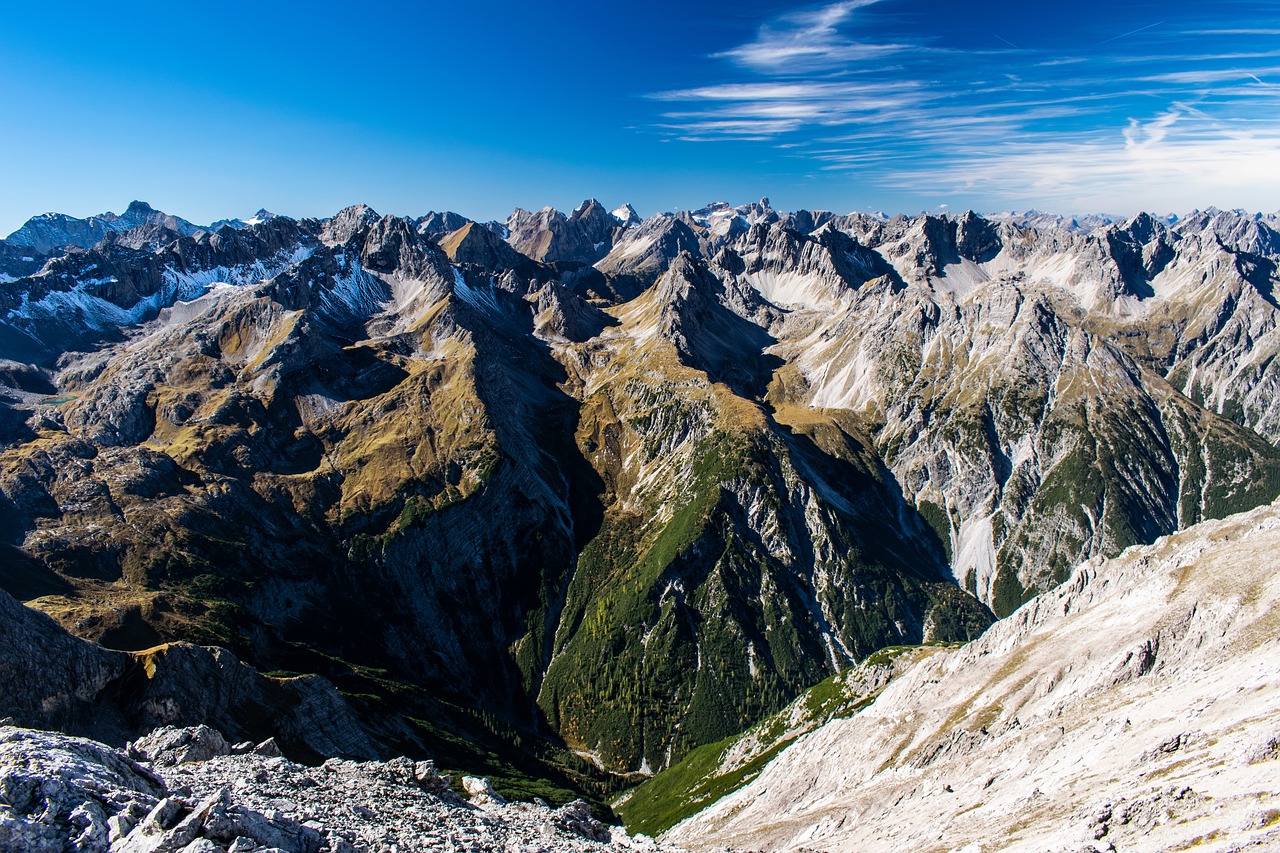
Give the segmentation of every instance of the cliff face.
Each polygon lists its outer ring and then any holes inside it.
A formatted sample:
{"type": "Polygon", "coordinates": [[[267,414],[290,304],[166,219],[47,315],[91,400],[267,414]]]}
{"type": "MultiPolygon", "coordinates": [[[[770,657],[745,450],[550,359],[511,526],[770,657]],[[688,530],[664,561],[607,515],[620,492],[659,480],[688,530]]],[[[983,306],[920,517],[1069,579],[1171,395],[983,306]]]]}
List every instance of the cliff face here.
{"type": "Polygon", "coordinates": [[[150,245],[151,230],[68,251],[3,285],[0,356],[0,534],[14,566],[3,586],[81,635],[130,652],[181,640],[223,645],[261,670],[322,674],[365,703],[442,701],[500,742],[564,743],[613,773],[651,772],[782,707],[801,690],[888,644],[968,640],[1081,562],[1274,497],[1280,486],[1275,417],[1275,242],[1265,224],[1195,219],[1174,228],[1142,218],[1087,234],[1031,229],[974,217],[897,219],[774,212],[765,202],[624,221],[589,203],[573,214],[516,214],[502,231],[446,216],[408,221],[355,205],[320,223],[274,217],[150,245]]]}

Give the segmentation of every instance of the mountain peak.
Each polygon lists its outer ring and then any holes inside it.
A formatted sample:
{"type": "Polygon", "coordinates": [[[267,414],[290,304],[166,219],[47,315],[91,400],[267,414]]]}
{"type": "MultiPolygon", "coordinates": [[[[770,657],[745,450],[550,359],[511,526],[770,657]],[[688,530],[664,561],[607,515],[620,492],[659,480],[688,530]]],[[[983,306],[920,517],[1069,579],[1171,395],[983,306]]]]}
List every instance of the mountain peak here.
{"type": "Polygon", "coordinates": [[[438,244],[452,262],[459,264],[473,264],[493,272],[508,270],[528,270],[536,266],[529,258],[521,254],[492,230],[475,222],[468,222],[460,228],[442,237],[438,244]]]}
{"type": "Polygon", "coordinates": [[[597,199],[591,197],[583,201],[576,207],[572,210],[571,217],[576,218],[580,217],[593,207],[599,207],[603,209],[597,199]]]}
{"type": "Polygon", "coordinates": [[[642,221],[638,214],[629,202],[611,211],[611,215],[620,221],[624,227],[630,227],[638,224],[642,221]]]}
{"type": "Polygon", "coordinates": [[[379,215],[366,204],[355,204],[344,208],[325,224],[322,234],[322,239],[331,244],[337,244],[344,243],[361,230],[379,220],[379,215]]]}
{"type": "Polygon", "coordinates": [[[121,215],[109,212],[81,219],[64,214],[49,213],[30,219],[19,229],[6,238],[6,242],[26,247],[37,252],[46,253],[69,246],[91,248],[112,234],[124,232],[142,226],[158,225],[182,235],[191,235],[201,228],[181,218],[154,209],[146,202],[134,199],[121,215]]]}

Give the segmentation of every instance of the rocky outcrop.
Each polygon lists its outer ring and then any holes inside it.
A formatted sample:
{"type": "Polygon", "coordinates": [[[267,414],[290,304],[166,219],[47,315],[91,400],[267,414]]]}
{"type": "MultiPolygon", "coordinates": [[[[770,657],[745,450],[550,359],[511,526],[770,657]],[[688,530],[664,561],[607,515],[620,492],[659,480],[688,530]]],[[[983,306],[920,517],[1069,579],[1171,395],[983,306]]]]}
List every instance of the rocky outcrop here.
{"type": "Polygon", "coordinates": [[[158,766],[171,766],[192,762],[204,761],[231,754],[233,748],[217,730],[205,725],[185,728],[165,727],[153,731],[129,745],[129,753],[134,758],[158,766]]]}
{"type": "Polygon", "coordinates": [[[438,237],[455,232],[472,222],[460,214],[451,211],[439,212],[432,211],[417,220],[416,229],[422,234],[433,237],[438,237]]]}
{"type": "Polygon", "coordinates": [[[627,228],[640,224],[642,220],[632,205],[628,203],[612,211],[612,216],[620,222],[622,227],[627,228]]]}
{"type": "Polygon", "coordinates": [[[455,264],[471,264],[489,272],[500,273],[510,270],[523,275],[536,275],[540,266],[521,254],[499,236],[487,228],[475,223],[467,223],[458,229],[442,236],[440,240],[440,247],[455,264]]]}
{"type": "MultiPolygon", "coordinates": [[[[611,244],[615,231],[624,223],[604,208],[596,199],[592,198],[585,201],[572,212],[569,221],[576,224],[586,239],[592,244],[594,257],[599,257],[611,244]]],[[[582,258],[582,260],[592,260],[595,258],[582,258]]]]}
{"type": "MultiPolygon", "coordinates": [[[[539,850],[582,851],[662,850],[647,838],[634,839],[593,819],[585,803],[578,801],[556,808],[543,804],[509,804],[496,795],[485,779],[470,779],[467,790],[476,789],[472,804],[460,799],[430,761],[352,762],[334,758],[312,768],[257,753],[230,755],[221,750],[185,751],[179,761],[143,759],[141,763],[98,742],[0,725],[0,849],[38,853],[74,850],[84,853],[266,853],[365,853],[393,849],[408,853],[456,849],[479,851],[539,850]]],[[[153,735],[130,750],[146,752],[162,741],[208,744],[218,733],[171,730],[153,735]]]]}
{"type": "Polygon", "coordinates": [[[364,204],[355,204],[344,208],[326,221],[321,232],[321,241],[329,245],[341,245],[380,219],[376,211],[364,204]]]}
{"type": "Polygon", "coordinates": [[[68,850],[104,853],[123,840],[130,828],[141,821],[150,826],[173,821],[180,807],[174,800],[165,801],[166,787],[163,779],[122,754],[98,742],[8,726],[0,726],[0,849],[30,853],[59,853],[68,850]]]}
{"type": "Polygon", "coordinates": [[[4,697],[0,704],[0,713],[22,724],[54,727],[66,731],[88,731],[92,726],[99,737],[118,740],[127,732],[120,710],[111,708],[109,699],[115,686],[123,682],[135,669],[129,655],[109,651],[73,636],[46,615],[27,608],[7,593],[0,591],[0,684],[4,684],[4,697]]]}
{"type": "Polygon", "coordinates": [[[609,252],[595,264],[596,268],[607,275],[632,277],[646,283],[652,282],[683,252],[701,255],[702,251],[698,237],[688,225],[670,214],[662,214],[650,218],[640,225],[628,229],[621,234],[609,252]]]}
{"type": "Polygon", "coordinates": [[[87,348],[103,340],[119,340],[123,329],[156,317],[160,311],[177,302],[194,299],[218,283],[243,285],[259,283],[287,270],[308,257],[316,242],[317,224],[279,217],[238,230],[226,227],[216,232],[196,231],[192,236],[169,231],[140,233],[140,228],[110,236],[90,250],[72,250],[49,259],[42,267],[0,290],[0,356],[51,365],[63,353],[87,348]]]}
{"type": "Polygon", "coordinates": [[[539,337],[578,342],[585,342],[599,335],[603,329],[616,324],[616,320],[605,312],[591,305],[558,282],[550,282],[530,296],[535,308],[534,319],[535,332],[539,337]]]}

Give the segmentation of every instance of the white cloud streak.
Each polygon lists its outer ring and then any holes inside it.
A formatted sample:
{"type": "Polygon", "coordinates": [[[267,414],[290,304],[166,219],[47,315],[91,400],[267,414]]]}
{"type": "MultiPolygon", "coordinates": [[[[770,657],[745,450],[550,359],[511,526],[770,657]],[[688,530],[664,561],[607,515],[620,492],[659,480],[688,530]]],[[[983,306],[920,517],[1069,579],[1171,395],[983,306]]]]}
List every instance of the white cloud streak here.
{"type": "Polygon", "coordinates": [[[1280,161],[1280,134],[1272,132],[1256,135],[1172,135],[1167,128],[1156,138],[1135,141],[1127,138],[1122,146],[1109,141],[1012,144],[997,151],[967,150],[944,168],[901,169],[881,180],[919,192],[981,192],[1020,202],[1020,206],[1059,206],[1063,209],[1099,210],[1138,206],[1153,210],[1186,211],[1189,201],[1195,206],[1231,204],[1261,210],[1274,209],[1280,196],[1280,176],[1266,166],[1280,161]]]}
{"type": "Polygon", "coordinates": [[[840,26],[849,22],[856,10],[873,5],[881,0],[846,0],[823,7],[787,14],[761,27],[756,40],[716,55],[756,70],[778,73],[789,73],[834,64],[878,58],[912,48],[910,44],[862,42],[853,40],[842,34],[840,26]]]}

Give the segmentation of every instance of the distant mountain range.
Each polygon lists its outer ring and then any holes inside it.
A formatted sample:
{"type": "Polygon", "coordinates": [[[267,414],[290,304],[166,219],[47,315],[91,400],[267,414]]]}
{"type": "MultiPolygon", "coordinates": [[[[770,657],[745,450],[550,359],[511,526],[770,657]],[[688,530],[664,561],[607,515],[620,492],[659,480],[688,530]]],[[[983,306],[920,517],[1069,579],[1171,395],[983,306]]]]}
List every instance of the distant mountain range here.
{"type": "Polygon", "coordinates": [[[600,797],[779,711],[804,690],[887,646],[969,640],[1078,566],[1197,523],[1270,502],[1280,491],[1280,311],[1274,295],[1280,251],[1275,217],[1216,210],[1171,217],[897,216],[777,211],[766,200],[648,216],[588,200],[571,212],[517,210],[503,222],[475,222],[451,212],[396,218],[357,204],[323,220],[260,214],[203,228],[135,201],[121,216],[33,218],[0,247],[0,587],[80,636],[128,652],[178,640],[223,646],[262,671],[321,675],[336,685],[377,752],[414,749],[504,764],[509,779],[551,777],[600,797]]]}
{"type": "MultiPolygon", "coordinates": [[[[135,200],[128,205],[124,214],[108,212],[82,219],[59,213],[48,213],[33,217],[6,238],[4,242],[43,253],[69,247],[92,248],[111,234],[119,234],[148,226],[158,226],[175,234],[190,236],[203,231],[215,232],[224,227],[243,229],[276,217],[271,212],[261,208],[251,217],[218,220],[207,226],[196,225],[184,219],[155,210],[145,202],[135,200]]],[[[1125,221],[1123,216],[1099,213],[1065,216],[1032,209],[1024,212],[1008,211],[988,214],[984,217],[994,222],[1011,223],[1024,228],[1054,229],[1086,233],[1125,221]]],[[[549,219],[581,220],[584,216],[602,224],[603,208],[593,199],[585,202],[568,217],[547,207],[535,214],[518,209],[504,223],[490,222],[485,225],[505,237],[521,222],[535,222],[539,216],[549,219]]],[[[725,202],[717,202],[689,214],[709,227],[718,220],[724,227],[737,218],[749,222],[767,212],[774,213],[767,198],[759,204],[735,208],[725,202]]],[[[416,226],[425,234],[440,235],[455,231],[471,220],[454,212],[432,213],[416,218],[416,226]]],[[[612,223],[627,227],[640,224],[643,220],[630,204],[623,204],[609,213],[612,223]]],[[[1252,214],[1235,209],[1235,216],[1266,223],[1274,230],[1280,222],[1280,214],[1252,214]]],[[[1179,215],[1169,214],[1158,217],[1171,226],[1180,220],[1179,215]]],[[[1210,207],[1205,213],[1211,217],[1223,212],[1210,207]]],[[[888,221],[888,214],[879,213],[874,215],[888,221]]]]}

